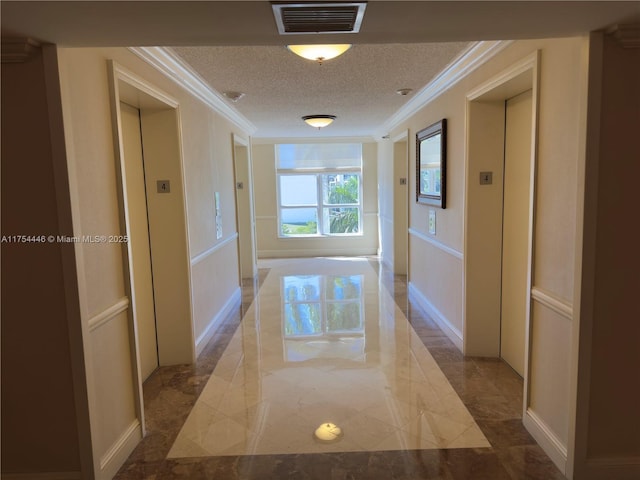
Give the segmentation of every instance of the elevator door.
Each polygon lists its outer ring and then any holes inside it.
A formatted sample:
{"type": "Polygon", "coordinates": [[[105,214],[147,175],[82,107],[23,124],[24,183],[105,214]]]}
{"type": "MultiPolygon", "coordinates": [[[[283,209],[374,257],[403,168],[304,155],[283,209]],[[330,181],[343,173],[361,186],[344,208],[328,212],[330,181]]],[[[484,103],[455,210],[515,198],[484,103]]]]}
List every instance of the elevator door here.
{"type": "Polygon", "coordinates": [[[528,239],[529,217],[532,114],[532,92],[529,90],[506,101],[505,126],[505,140],[502,268],[501,323],[501,356],[515,371],[524,377],[525,353],[525,334],[527,301],[528,239]]]}
{"type": "Polygon", "coordinates": [[[131,248],[131,263],[133,272],[133,305],[137,327],[142,379],[145,380],[158,366],[158,357],[152,269],[149,234],[147,202],[145,190],[145,176],[141,132],[140,113],[138,109],[121,102],[122,136],[123,142],[126,184],[127,208],[129,219],[129,240],[131,248]]]}

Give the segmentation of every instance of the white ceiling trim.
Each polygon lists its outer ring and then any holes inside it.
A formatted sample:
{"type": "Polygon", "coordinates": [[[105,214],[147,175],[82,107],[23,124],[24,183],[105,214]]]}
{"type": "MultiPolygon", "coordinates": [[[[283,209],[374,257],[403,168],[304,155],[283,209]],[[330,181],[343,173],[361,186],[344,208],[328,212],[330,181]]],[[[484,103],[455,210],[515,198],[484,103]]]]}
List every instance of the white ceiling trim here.
{"type": "Polygon", "coordinates": [[[149,64],[217,112],[240,128],[244,133],[251,135],[257,131],[257,127],[224,100],[221,94],[212,89],[192,68],[180,59],[171,49],[163,47],[129,47],[128,49],[149,64]]]}
{"type": "Polygon", "coordinates": [[[491,58],[510,45],[514,41],[482,41],[473,44],[463,52],[446,68],[417,93],[414,97],[391,116],[374,134],[378,137],[383,137],[412,116],[491,58]]]}

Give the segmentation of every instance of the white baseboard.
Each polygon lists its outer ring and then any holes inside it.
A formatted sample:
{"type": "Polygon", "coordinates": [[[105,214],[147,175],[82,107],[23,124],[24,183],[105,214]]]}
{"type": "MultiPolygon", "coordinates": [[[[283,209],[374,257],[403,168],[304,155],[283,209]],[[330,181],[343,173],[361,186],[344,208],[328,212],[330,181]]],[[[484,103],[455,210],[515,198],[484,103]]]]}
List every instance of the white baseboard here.
{"type": "Polygon", "coordinates": [[[61,472],[17,473],[3,473],[1,476],[2,480],[81,480],[81,472],[77,472],[61,472]]]}
{"type": "Polygon", "coordinates": [[[142,440],[142,428],[139,420],[135,419],[103,456],[100,460],[100,466],[99,479],[112,479],[140,441],[142,440]]]}
{"type": "Polygon", "coordinates": [[[461,333],[415,286],[410,282],[408,287],[409,296],[413,298],[418,304],[438,325],[456,346],[462,351],[463,349],[463,338],[461,333]]]}
{"type": "Polygon", "coordinates": [[[234,308],[236,308],[241,301],[242,295],[240,286],[238,287],[223,306],[219,312],[213,317],[205,329],[198,337],[196,340],[196,357],[200,354],[214,334],[219,323],[231,313],[234,308]]]}
{"type": "Polygon", "coordinates": [[[567,448],[542,419],[529,407],[523,419],[523,423],[528,432],[533,436],[536,441],[559,469],[562,473],[566,475],[567,459],[567,448]]]}
{"type": "Polygon", "coordinates": [[[381,257],[379,253],[378,255],[381,259],[381,263],[386,267],[392,272],[393,272],[393,263],[386,257],[381,257]]]}

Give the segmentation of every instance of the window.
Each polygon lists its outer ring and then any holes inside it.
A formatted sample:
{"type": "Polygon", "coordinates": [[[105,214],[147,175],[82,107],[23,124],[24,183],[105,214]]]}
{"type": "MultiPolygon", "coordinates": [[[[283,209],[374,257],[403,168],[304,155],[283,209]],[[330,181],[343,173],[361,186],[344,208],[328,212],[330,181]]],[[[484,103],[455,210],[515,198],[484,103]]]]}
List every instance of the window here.
{"type": "Polygon", "coordinates": [[[324,235],[362,235],[362,184],[361,179],[362,149],[360,144],[276,144],[279,237],[317,236],[324,235]]]}

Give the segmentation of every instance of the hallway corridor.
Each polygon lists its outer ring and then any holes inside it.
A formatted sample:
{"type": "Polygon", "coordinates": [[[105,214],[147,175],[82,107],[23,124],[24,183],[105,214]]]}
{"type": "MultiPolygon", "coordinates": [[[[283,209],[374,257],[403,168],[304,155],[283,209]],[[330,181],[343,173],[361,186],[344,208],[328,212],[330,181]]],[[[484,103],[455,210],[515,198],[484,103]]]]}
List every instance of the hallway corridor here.
{"type": "Polygon", "coordinates": [[[562,479],[562,475],[521,425],[522,381],[503,361],[493,359],[465,358],[437,326],[407,298],[406,277],[395,277],[374,258],[263,260],[257,282],[243,286],[243,306],[222,325],[194,366],[160,367],[144,385],[147,436],[118,473],[116,479],[385,479],[562,479]],[[328,442],[314,437],[315,430],[329,422],[338,426],[328,428],[328,442]]]}

